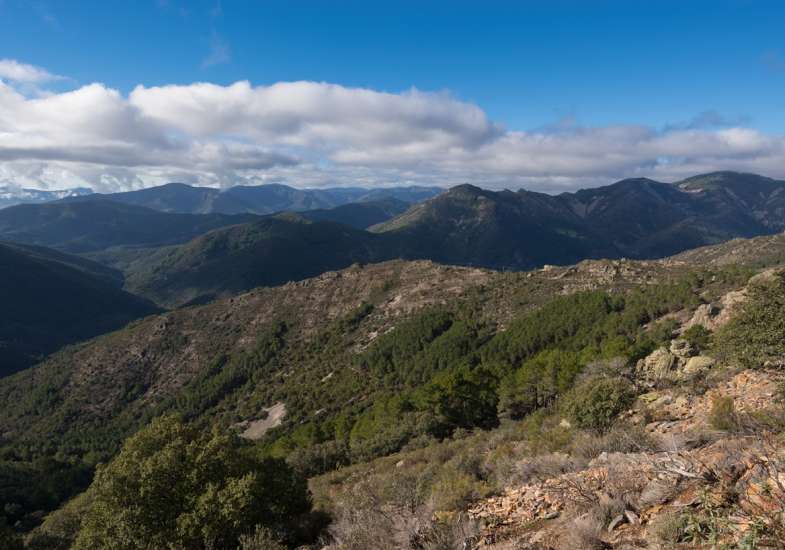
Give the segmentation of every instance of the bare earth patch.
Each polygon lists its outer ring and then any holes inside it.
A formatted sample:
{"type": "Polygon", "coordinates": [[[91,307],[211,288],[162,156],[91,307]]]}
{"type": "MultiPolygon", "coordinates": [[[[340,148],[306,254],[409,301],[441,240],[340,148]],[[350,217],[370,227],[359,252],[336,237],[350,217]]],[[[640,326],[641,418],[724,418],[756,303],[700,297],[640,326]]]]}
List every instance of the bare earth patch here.
{"type": "Polygon", "coordinates": [[[247,422],[245,430],[240,435],[244,438],[252,440],[259,440],[267,431],[280,425],[286,415],[286,407],[284,403],[279,402],[266,409],[268,415],[266,418],[247,422]]]}

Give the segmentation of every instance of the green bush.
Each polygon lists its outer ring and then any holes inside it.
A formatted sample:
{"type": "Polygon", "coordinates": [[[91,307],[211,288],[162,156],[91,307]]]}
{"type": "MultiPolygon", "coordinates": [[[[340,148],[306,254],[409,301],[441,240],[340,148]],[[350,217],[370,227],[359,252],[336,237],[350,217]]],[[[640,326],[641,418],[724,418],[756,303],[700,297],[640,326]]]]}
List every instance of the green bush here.
{"type": "Polygon", "coordinates": [[[612,424],[617,415],[628,407],[632,403],[634,396],[633,387],[627,379],[620,377],[607,378],[591,377],[582,382],[571,391],[566,397],[563,405],[565,410],[577,427],[602,432],[606,431],[612,424]]]}
{"type": "Polygon", "coordinates": [[[703,325],[695,324],[688,329],[680,336],[685,340],[690,343],[690,345],[700,351],[706,349],[710,343],[711,333],[703,325]]]}
{"type": "Polygon", "coordinates": [[[151,548],[235,548],[241,536],[260,526],[286,531],[292,520],[311,509],[305,479],[299,478],[283,461],[272,459],[257,459],[233,438],[217,434],[209,437],[171,417],[162,417],[127,440],[118,456],[107,465],[99,468],[89,491],[93,493],[93,500],[85,515],[74,546],[76,550],[108,547],[122,549],[151,548]]]}
{"type": "Polygon", "coordinates": [[[715,343],[719,352],[730,360],[748,368],[756,368],[769,364],[780,365],[785,354],[785,274],[779,272],[772,277],[750,285],[747,292],[748,298],[737,315],[715,335],[715,343]]]}

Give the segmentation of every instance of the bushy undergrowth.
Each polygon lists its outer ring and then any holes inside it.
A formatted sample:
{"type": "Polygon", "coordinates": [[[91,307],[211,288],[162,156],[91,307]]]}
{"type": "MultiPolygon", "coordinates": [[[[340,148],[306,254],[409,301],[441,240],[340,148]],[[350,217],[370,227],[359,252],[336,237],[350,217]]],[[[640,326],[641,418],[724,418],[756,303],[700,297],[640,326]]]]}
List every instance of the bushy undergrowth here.
{"type": "Polygon", "coordinates": [[[728,360],[748,368],[757,368],[768,365],[782,367],[785,354],[785,278],[784,272],[777,272],[749,285],[746,300],[739,312],[731,321],[716,334],[715,343],[717,350],[728,360]]]}

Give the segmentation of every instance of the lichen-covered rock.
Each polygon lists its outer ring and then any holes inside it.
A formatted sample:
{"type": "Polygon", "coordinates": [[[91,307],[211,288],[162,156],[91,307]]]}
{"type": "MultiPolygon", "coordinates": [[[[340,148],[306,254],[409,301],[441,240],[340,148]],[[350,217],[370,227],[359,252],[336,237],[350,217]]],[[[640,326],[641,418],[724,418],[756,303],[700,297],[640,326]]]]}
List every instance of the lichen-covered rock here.
{"type": "Polygon", "coordinates": [[[695,356],[688,359],[681,371],[686,377],[692,377],[708,369],[714,365],[716,361],[712,358],[707,356],[695,356]]]}
{"type": "Polygon", "coordinates": [[[691,318],[683,327],[684,330],[688,329],[696,325],[701,325],[705,327],[710,327],[714,325],[715,317],[719,314],[720,310],[715,304],[701,304],[695,311],[691,318]]]}
{"type": "Polygon", "coordinates": [[[665,348],[658,348],[645,358],[638,361],[636,369],[641,381],[648,384],[654,384],[659,381],[668,378],[675,366],[677,361],[677,357],[665,348]]]}
{"type": "Polygon", "coordinates": [[[670,353],[678,358],[685,360],[697,354],[697,350],[687,340],[681,339],[673,339],[670,344],[670,353]]]}

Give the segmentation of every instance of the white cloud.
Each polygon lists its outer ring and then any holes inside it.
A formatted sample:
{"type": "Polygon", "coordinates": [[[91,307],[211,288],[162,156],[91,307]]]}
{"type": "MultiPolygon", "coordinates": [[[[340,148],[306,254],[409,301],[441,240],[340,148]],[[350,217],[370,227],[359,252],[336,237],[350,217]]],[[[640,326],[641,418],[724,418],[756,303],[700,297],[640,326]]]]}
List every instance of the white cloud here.
{"type": "Polygon", "coordinates": [[[27,64],[21,63],[12,59],[0,59],[0,79],[6,80],[22,84],[40,84],[63,78],[52,74],[42,68],[27,64]]]}
{"type": "MultiPolygon", "coordinates": [[[[481,108],[443,93],[429,93],[414,89],[393,93],[315,82],[284,82],[259,87],[243,81],[227,86],[206,83],[136,88],[127,96],[96,82],[67,92],[28,97],[8,83],[0,82],[0,179],[34,187],[92,186],[100,190],[133,189],[177,180],[208,186],[281,181],[297,186],[424,184],[451,185],[465,181],[489,187],[525,187],[552,192],[607,183],[624,177],[641,176],[670,180],[716,169],[737,169],[785,178],[785,136],[762,133],[739,124],[727,126],[723,117],[699,115],[694,122],[657,129],[635,124],[585,128],[572,123],[526,131],[512,131],[489,119],[481,108]]],[[[34,78],[35,72],[21,71],[16,78],[34,78]]],[[[10,61],[4,67],[31,67],[10,61]]]]}

